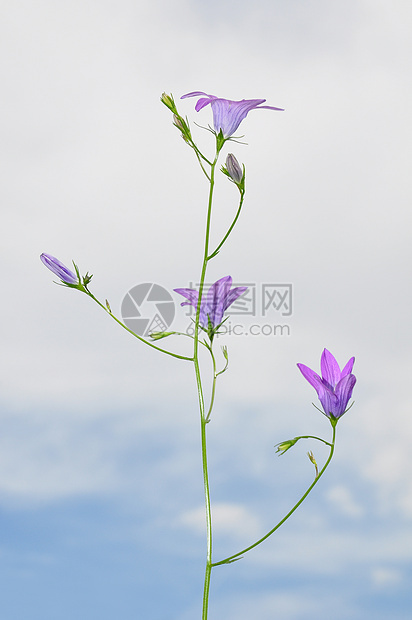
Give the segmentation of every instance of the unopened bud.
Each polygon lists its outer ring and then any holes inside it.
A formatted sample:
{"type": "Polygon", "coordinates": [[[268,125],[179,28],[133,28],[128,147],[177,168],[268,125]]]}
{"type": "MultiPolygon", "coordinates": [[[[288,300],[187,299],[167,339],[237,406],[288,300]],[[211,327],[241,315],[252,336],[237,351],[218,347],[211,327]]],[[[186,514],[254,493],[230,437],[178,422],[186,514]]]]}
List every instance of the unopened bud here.
{"type": "Polygon", "coordinates": [[[232,180],[238,185],[240,184],[244,176],[244,172],[238,161],[234,155],[230,153],[226,159],[226,168],[229,175],[232,180]]]}
{"type": "Polygon", "coordinates": [[[312,451],[309,451],[307,454],[309,459],[314,465],[315,467],[316,477],[318,477],[318,468],[317,463],[314,456],[312,451]]]}
{"type": "Polygon", "coordinates": [[[279,456],[283,454],[293,446],[299,439],[301,438],[297,437],[296,438],[282,442],[276,445],[277,449],[276,452],[280,452],[279,456]]]}
{"type": "Polygon", "coordinates": [[[163,338],[167,337],[175,333],[176,332],[151,332],[150,334],[150,338],[151,338],[154,340],[159,340],[163,338]]]}
{"type": "Polygon", "coordinates": [[[182,131],[185,131],[185,128],[184,124],[182,120],[178,115],[174,114],[173,118],[175,126],[182,131]]]}
{"type": "Polygon", "coordinates": [[[175,111],[175,105],[174,100],[172,95],[168,95],[165,93],[163,93],[161,97],[161,102],[164,103],[167,107],[173,111],[175,111]]]}

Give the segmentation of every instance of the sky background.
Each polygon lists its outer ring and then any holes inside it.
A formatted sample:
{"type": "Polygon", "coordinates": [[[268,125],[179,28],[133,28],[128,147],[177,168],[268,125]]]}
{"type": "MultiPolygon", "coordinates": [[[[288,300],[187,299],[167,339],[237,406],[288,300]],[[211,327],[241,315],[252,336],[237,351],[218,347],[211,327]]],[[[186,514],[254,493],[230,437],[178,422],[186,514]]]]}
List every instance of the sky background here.
{"type": "MultiPolygon", "coordinates": [[[[148,350],[120,328],[86,296],[57,286],[37,257],[44,251],[94,274],[91,290],[118,314],[126,291],[141,282],[155,282],[170,290],[199,280],[208,185],[159,98],[164,90],[176,98],[195,89],[230,99],[263,98],[286,112],[252,111],[240,127],[246,145],[232,143],[226,146],[247,168],[247,190],[244,210],[230,241],[210,264],[208,282],[230,274],[236,283],[293,283],[293,316],[256,315],[256,324],[288,324],[290,335],[226,336],[217,342],[229,346],[230,368],[219,380],[216,405],[208,430],[216,560],[236,552],[269,530],[292,506],[314,477],[306,452],[312,448],[319,463],[327,456],[320,443],[301,442],[280,459],[275,455],[274,444],[302,433],[330,437],[330,424],[312,405],[317,395],[295,367],[299,361],[318,371],[322,349],[327,346],[342,365],[355,355],[355,406],[338,424],[336,455],[328,472],[302,507],[269,541],[233,565],[217,567],[212,574],[210,620],[249,620],[410,619],[412,611],[411,350],[411,111],[412,5],[406,0],[192,1],[3,1],[0,8],[1,141],[2,285],[0,428],[0,571],[2,620],[132,620],[192,620],[201,616],[205,544],[198,415],[194,377],[191,365],[148,350]]],[[[212,235],[217,243],[237,208],[237,189],[219,174],[212,235]]],[[[214,137],[193,124],[211,124],[211,108],[194,112],[195,98],[179,102],[180,112],[189,117],[200,147],[211,155],[214,137]]],[[[188,321],[175,293],[178,326],[188,321]]],[[[169,345],[189,354],[182,339],[169,345]]]]}

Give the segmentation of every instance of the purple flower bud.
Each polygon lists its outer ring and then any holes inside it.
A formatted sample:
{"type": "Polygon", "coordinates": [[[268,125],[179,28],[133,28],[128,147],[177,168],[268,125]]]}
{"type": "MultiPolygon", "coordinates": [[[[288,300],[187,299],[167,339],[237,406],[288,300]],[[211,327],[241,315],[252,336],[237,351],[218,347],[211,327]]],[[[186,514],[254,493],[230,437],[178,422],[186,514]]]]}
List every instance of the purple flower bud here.
{"type": "Polygon", "coordinates": [[[66,284],[73,285],[79,285],[79,279],[76,274],[75,274],[56,258],[46,253],[42,253],[40,258],[44,265],[50,270],[57,276],[66,284]]]}
{"type": "Polygon", "coordinates": [[[232,180],[238,185],[240,184],[243,178],[243,170],[235,156],[229,152],[226,159],[226,168],[229,175],[232,180]]]}

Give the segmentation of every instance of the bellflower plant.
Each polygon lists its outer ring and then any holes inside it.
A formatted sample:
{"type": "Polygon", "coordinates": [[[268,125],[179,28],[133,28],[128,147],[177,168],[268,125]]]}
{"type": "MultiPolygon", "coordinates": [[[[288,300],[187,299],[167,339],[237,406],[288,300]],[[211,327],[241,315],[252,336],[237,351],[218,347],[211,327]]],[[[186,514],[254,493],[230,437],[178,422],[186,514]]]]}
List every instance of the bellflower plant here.
{"type": "Polygon", "coordinates": [[[220,359],[215,355],[214,338],[225,319],[224,312],[247,291],[247,287],[232,287],[232,279],[230,275],[219,279],[205,291],[207,270],[211,261],[215,259],[233,231],[244,204],[246,170],[233,153],[229,153],[220,171],[237,187],[239,194],[232,221],[228,227],[215,233],[220,240],[215,246],[211,244],[212,210],[218,161],[225,145],[251,110],[258,109],[283,110],[279,108],[262,105],[266,99],[255,99],[235,101],[197,91],[188,93],[180,98],[200,97],[195,106],[196,112],[210,104],[212,110],[215,140],[215,148],[212,156],[205,154],[196,144],[188,118],[179,113],[172,95],[162,94],[161,101],[172,112],[172,122],[194,154],[206,179],[205,238],[202,250],[202,259],[198,289],[180,288],[173,289],[185,298],[181,305],[191,305],[195,310],[193,333],[165,332],[152,332],[148,339],[136,334],[114,315],[107,300],[103,303],[93,295],[89,287],[91,276],[87,274],[82,277],[76,263],[74,272],[50,254],[42,254],[41,259],[45,266],[55,274],[66,287],[75,288],[85,293],[117,323],[142,343],[174,358],[193,364],[195,374],[201,434],[201,459],[205,505],[206,561],[202,602],[201,619],[208,620],[210,586],[212,570],[218,566],[231,564],[265,541],[294,513],[321,478],[334,455],[337,420],[346,412],[356,380],[352,373],[354,358],[350,359],[342,371],[333,355],[326,348],[322,354],[321,365],[322,378],[304,364],[297,364],[303,375],[316,390],[324,412],[331,422],[332,428],[331,442],[313,435],[304,435],[285,440],[276,445],[278,456],[284,455],[303,438],[321,442],[329,448],[329,454],[323,466],[319,468],[313,452],[306,452],[315,469],[314,478],[307,489],[285,516],[260,538],[239,551],[217,561],[213,557],[212,549],[213,533],[209,477],[206,427],[211,420],[215,400],[218,377],[228,369],[229,357],[227,347],[222,346],[220,359]],[[167,343],[176,335],[187,337],[190,349],[187,355],[178,354],[166,348],[158,346],[158,342],[168,338],[167,343]],[[200,348],[206,352],[206,359],[211,365],[211,373],[200,373],[200,348]],[[204,375],[211,378],[210,382],[205,384],[204,375]],[[204,331],[209,339],[200,337],[204,331]]]}

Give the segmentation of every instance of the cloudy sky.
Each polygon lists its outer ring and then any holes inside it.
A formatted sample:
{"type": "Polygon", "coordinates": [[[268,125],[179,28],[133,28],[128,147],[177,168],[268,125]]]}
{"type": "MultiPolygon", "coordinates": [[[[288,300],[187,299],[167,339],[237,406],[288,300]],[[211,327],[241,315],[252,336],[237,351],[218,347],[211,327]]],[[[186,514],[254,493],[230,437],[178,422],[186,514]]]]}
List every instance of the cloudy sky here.
{"type": "MultiPolygon", "coordinates": [[[[339,424],[335,460],[309,499],[272,539],[233,565],[217,567],[212,576],[210,619],[247,620],[387,619],[404,620],[411,617],[412,538],[411,419],[409,384],[411,373],[411,120],[412,7],[406,0],[269,0],[244,1],[146,0],[38,2],[4,0],[0,9],[1,141],[2,276],[0,459],[0,566],[3,620],[144,619],[192,620],[200,617],[205,545],[198,416],[194,377],[190,364],[150,351],[126,333],[84,295],[57,286],[37,257],[45,251],[94,274],[91,290],[118,314],[127,291],[143,282],[157,283],[172,293],[176,306],[175,327],[184,328],[189,320],[172,290],[199,280],[207,190],[205,179],[159,98],[163,91],[179,96],[197,89],[231,99],[262,98],[285,112],[252,111],[240,128],[246,144],[227,145],[248,170],[245,208],[229,243],[210,264],[208,282],[230,274],[236,283],[248,283],[257,297],[255,317],[230,316],[229,323],[266,325],[266,334],[225,335],[217,343],[229,346],[230,368],[220,379],[214,413],[208,429],[216,559],[234,553],[268,531],[292,506],[314,476],[305,451],[312,449],[320,464],[328,456],[319,444],[304,442],[277,459],[273,444],[302,433],[330,437],[330,424],[311,404],[317,397],[295,366],[299,361],[317,370],[325,346],[344,364],[355,355],[355,405],[339,424]],[[292,284],[292,315],[270,307],[263,317],[262,284],[292,284]]],[[[211,236],[218,243],[236,209],[237,190],[220,174],[211,236]]],[[[178,102],[181,113],[189,117],[202,150],[212,154],[213,136],[193,124],[211,124],[210,107],[196,114],[194,98],[178,102]]],[[[184,338],[169,345],[189,354],[184,338]]]]}

